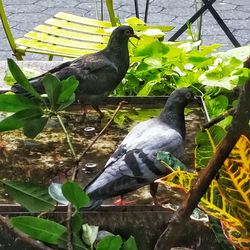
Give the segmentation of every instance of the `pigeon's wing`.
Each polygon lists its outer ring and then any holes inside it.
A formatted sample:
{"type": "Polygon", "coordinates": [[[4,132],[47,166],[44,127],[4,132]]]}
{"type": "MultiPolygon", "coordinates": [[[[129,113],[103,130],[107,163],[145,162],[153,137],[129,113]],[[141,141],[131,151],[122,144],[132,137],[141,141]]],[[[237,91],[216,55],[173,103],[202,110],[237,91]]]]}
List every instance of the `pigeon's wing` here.
{"type": "Polygon", "coordinates": [[[135,149],[130,151],[129,151],[118,160],[108,167],[103,170],[85,189],[85,190],[92,200],[96,200],[103,199],[123,194],[137,189],[167,174],[170,171],[161,164],[155,164],[155,158],[151,158],[151,156],[144,153],[143,150],[135,149]]]}
{"type": "MultiPolygon", "coordinates": [[[[111,70],[113,72],[117,72],[118,70],[116,66],[106,57],[101,53],[95,53],[97,54],[92,54],[86,55],[75,60],[71,62],[71,64],[66,67],[63,68],[55,74],[60,78],[58,79],[64,79],[71,75],[75,75],[77,79],[82,80],[91,80],[95,78],[95,80],[97,80],[96,78],[98,74],[98,72],[102,72],[107,70],[111,70]]],[[[101,76],[104,77],[104,75],[101,76]]]]}

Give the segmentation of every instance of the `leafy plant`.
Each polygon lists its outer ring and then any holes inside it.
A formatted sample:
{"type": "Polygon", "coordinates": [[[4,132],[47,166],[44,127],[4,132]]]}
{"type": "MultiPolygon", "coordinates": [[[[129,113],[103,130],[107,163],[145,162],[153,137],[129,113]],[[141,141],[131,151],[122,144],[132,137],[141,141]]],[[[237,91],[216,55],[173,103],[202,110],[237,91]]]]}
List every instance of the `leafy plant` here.
{"type": "MultiPolygon", "coordinates": [[[[248,249],[250,245],[250,237],[248,229],[250,228],[250,223],[249,219],[250,211],[250,202],[248,194],[250,187],[249,185],[250,161],[249,155],[250,151],[250,141],[245,136],[241,136],[228,158],[226,159],[217,179],[213,180],[208,190],[201,200],[199,207],[212,216],[213,216],[220,220],[225,235],[230,242],[235,246],[241,249],[248,249]]],[[[222,138],[221,133],[217,131],[222,128],[216,126],[209,129],[202,133],[199,133],[196,138],[196,168],[199,169],[205,167],[212,154],[214,153],[218,144],[222,138]]],[[[193,183],[197,176],[197,173],[189,173],[185,171],[178,170],[158,181],[159,182],[189,191],[193,183]]]]}

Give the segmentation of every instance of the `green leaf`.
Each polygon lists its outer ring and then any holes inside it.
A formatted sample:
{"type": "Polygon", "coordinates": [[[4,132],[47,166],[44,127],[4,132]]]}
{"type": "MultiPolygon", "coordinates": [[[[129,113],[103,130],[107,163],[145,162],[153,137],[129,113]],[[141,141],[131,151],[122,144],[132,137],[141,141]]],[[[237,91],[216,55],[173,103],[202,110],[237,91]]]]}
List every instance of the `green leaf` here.
{"type": "MultiPolygon", "coordinates": [[[[85,246],[83,242],[80,238],[76,233],[73,233],[72,236],[72,241],[73,249],[76,250],[90,250],[89,248],[85,246]]],[[[66,232],[59,238],[58,243],[58,247],[63,249],[68,249],[67,246],[67,232],[66,232]]]]}
{"type": "MultiPolygon", "coordinates": [[[[32,78],[36,76],[38,76],[42,73],[38,71],[30,68],[21,68],[22,71],[28,79],[32,78]]],[[[11,73],[9,69],[7,69],[7,70],[4,77],[4,82],[8,85],[12,86],[12,85],[17,82],[16,81],[11,73]]]]}
{"type": "Polygon", "coordinates": [[[157,82],[155,81],[150,81],[149,83],[148,81],[138,93],[137,96],[148,96],[152,90],[152,89],[157,82]]]}
{"type": "Polygon", "coordinates": [[[31,212],[35,212],[50,211],[54,210],[54,207],[55,203],[48,194],[47,187],[46,187],[36,184],[26,182],[14,181],[2,181],[4,185],[6,191],[13,199],[24,207],[31,212]]]}
{"type": "Polygon", "coordinates": [[[83,219],[81,217],[79,213],[75,213],[72,217],[71,219],[71,223],[72,231],[76,233],[80,232],[80,231],[82,228],[83,223],[83,219]]]}
{"type": "Polygon", "coordinates": [[[21,216],[17,217],[14,217],[10,219],[11,224],[16,227],[16,228],[29,235],[33,238],[47,243],[54,244],[58,244],[58,240],[62,234],[66,231],[65,227],[53,221],[36,217],[30,216],[21,216]]]}
{"type": "Polygon", "coordinates": [[[61,88],[60,93],[58,99],[58,103],[63,103],[67,102],[72,99],[72,96],[76,90],[79,84],[79,82],[76,78],[75,76],[71,76],[65,80],[61,81],[61,88]]]}
{"type": "Polygon", "coordinates": [[[124,243],[122,247],[122,250],[138,250],[135,239],[133,236],[130,236],[128,240],[125,242],[124,243]]]}
{"type": "Polygon", "coordinates": [[[93,246],[93,245],[97,237],[98,233],[98,231],[99,227],[97,226],[85,224],[83,224],[82,227],[83,231],[82,238],[85,244],[91,247],[92,250],[93,246]]]}
{"type": "Polygon", "coordinates": [[[41,118],[32,119],[24,125],[23,130],[24,131],[24,135],[30,138],[34,138],[43,130],[47,123],[48,119],[48,117],[39,117],[41,118]]]}
{"type": "Polygon", "coordinates": [[[14,60],[10,58],[7,59],[8,66],[12,74],[16,81],[17,82],[28,92],[33,96],[39,99],[43,99],[42,98],[39,94],[33,87],[29,82],[28,80],[17,64],[16,64],[14,60]]]}
{"type": "Polygon", "coordinates": [[[106,249],[119,250],[121,247],[122,243],[122,239],[119,235],[117,236],[107,236],[102,239],[97,245],[97,250],[108,250],[106,249]]]}
{"type": "Polygon", "coordinates": [[[48,96],[48,97],[51,107],[52,110],[55,110],[57,102],[58,102],[59,92],[60,94],[61,83],[59,79],[55,76],[49,73],[47,74],[46,74],[42,81],[45,89],[45,91],[48,96]]]}
{"type": "Polygon", "coordinates": [[[19,111],[0,122],[0,132],[5,131],[12,130],[24,127],[28,124],[31,120],[39,118],[42,116],[43,116],[43,111],[40,109],[27,109],[19,111]]]}
{"type": "Polygon", "coordinates": [[[2,94],[4,95],[0,95],[0,111],[13,112],[17,112],[21,110],[28,109],[38,109],[40,108],[39,104],[29,98],[20,95],[8,94],[2,94]]]}
{"type": "Polygon", "coordinates": [[[67,200],[68,200],[78,209],[87,205],[90,201],[89,197],[87,195],[83,190],[77,183],[73,182],[67,182],[63,184],[62,189],[63,194],[67,200]]]}
{"type": "Polygon", "coordinates": [[[168,46],[161,42],[157,40],[155,40],[155,41],[149,44],[147,44],[144,46],[137,47],[134,51],[134,56],[141,56],[146,57],[153,56],[160,57],[165,54],[167,54],[169,50],[168,46]]]}
{"type": "Polygon", "coordinates": [[[180,160],[173,156],[171,153],[163,151],[158,151],[157,154],[157,160],[161,161],[166,164],[168,168],[172,171],[180,170],[184,171],[188,171],[189,170],[187,166],[183,164],[180,160]]]}
{"type": "Polygon", "coordinates": [[[57,111],[63,110],[64,109],[69,106],[73,103],[74,103],[75,99],[75,93],[73,93],[71,97],[66,101],[60,105],[57,109],[57,111]]]}
{"type": "Polygon", "coordinates": [[[226,133],[226,131],[222,128],[216,125],[210,128],[205,130],[204,132],[200,131],[196,134],[195,143],[196,143],[195,154],[195,163],[196,167],[201,168],[202,168],[206,167],[208,162],[214,153],[215,153],[217,146],[224,137],[226,133]]]}
{"type": "Polygon", "coordinates": [[[48,188],[48,192],[51,197],[56,201],[64,205],[68,205],[69,203],[69,202],[64,196],[62,192],[62,184],[58,183],[51,183],[48,188]]]}
{"type": "Polygon", "coordinates": [[[229,102],[227,97],[224,95],[220,95],[211,99],[207,98],[206,99],[206,106],[208,110],[209,116],[212,118],[216,117],[220,115],[227,110],[229,102]]]}

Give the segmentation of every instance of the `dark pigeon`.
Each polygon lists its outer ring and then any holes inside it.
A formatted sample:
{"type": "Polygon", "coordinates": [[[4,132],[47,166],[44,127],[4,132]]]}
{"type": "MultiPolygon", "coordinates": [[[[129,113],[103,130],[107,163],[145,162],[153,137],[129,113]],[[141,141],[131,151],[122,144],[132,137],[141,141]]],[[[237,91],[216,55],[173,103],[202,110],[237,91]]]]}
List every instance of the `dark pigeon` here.
{"type": "Polygon", "coordinates": [[[107,162],[104,168],[85,188],[86,193],[88,194],[91,200],[88,209],[92,209],[98,207],[104,199],[124,194],[137,189],[145,185],[153,183],[157,179],[170,173],[170,170],[163,165],[160,161],[156,160],[156,155],[158,151],[165,151],[170,153],[179,159],[183,154],[184,150],[185,126],[184,109],[193,99],[193,95],[191,90],[187,88],[182,88],[174,91],[169,97],[162,112],[158,117],[147,120],[138,124],[132,129],[119,146],[107,162]]]}
{"type": "MultiPolygon", "coordinates": [[[[128,42],[130,37],[140,38],[135,35],[133,29],[129,26],[122,25],[116,28],[112,33],[106,48],[96,53],[85,55],[74,60],[63,63],[47,72],[39,76],[30,79],[31,83],[40,94],[45,92],[42,82],[43,77],[47,73],[55,74],[61,81],[73,75],[74,75],[79,82],[79,86],[76,92],[76,98],[83,106],[87,104],[91,105],[100,115],[100,117],[103,117],[103,113],[99,110],[99,105],[116,87],[121,81],[127,72],[129,65],[129,61],[128,42]]],[[[28,95],[21,85],[16,84],[10,89],[15,93],[24,95],[28,95]]]]}

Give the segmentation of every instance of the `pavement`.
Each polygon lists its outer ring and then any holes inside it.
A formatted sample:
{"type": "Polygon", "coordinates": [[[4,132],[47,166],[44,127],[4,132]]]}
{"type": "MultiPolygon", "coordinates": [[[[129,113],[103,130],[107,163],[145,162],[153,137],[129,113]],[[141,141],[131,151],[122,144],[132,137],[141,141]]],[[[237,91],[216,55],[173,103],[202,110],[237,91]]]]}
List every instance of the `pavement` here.
{"type": "MultiPolygon", "coordinates": [[[[26,33],[32,30],[36,26],[44,22],[44,21],[60,11],[88,17],[96,18],[95,4],[94,0],[15,0],[3,0],[5,10],[14,38],[22,37],[26,33]]],[[[195,0],[151,0],[149,9],[148,24],[158,24],[175,26],[174,30],[166,34],[166,39],[170,38],[172,34],[188,20],[195,12],[195,0]]],[[[250,0],[217,0],[213,6],[218,12],[241,45],[245,45],[250,43],[250,0]]],[[[223,44],[221,50],[225,51],[233,47],[230,41],[224,33],[208,10],[203,16],[202,35],[203,44],[208,44],[219,43],[223,44]]],[[[134,0],[130,0],[126,1],[122,0],[113,0],[115,13],[117,14],[122,22],[126,17],[135,16],[134,0]]],[[[0,60],[6,60],[7,57],[12,57],[12,53],[4,32],[3,28],[0,23],[0,60]]],[[[33,54],[27,54],[24,60],[47,60],[45,56],[33,54]]],[[[146,0],[138,0],[139,4],[140,16],[143,19],[146,0]]],[[[108,20],[107,11],[103,19],[108,20]]],[[[179,38],[185,40],[186,33],[179,38]]],[[[100,10],[100,0],[97,0],[98,6],[100,10]]],[[[54,60],[60,60],[58,57],[54,60]]]]}

